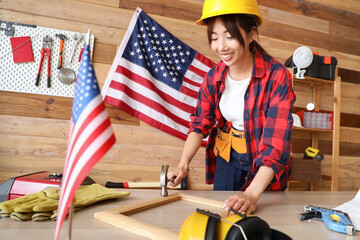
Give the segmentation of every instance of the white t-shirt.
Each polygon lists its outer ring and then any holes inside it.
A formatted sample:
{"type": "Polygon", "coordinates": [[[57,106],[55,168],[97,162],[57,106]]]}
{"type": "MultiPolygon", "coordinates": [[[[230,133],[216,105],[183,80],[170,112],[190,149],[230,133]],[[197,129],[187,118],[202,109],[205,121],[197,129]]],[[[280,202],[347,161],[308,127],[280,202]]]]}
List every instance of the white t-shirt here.
{"type": "Polygon", "coordinates": [[[244,129],[244,122],[243,118],[244,112],[244,99],[245,93],[250,81],[250,77],[242,80],[236,81],[230,78],[228,73],[225,78],[225,89],[221,97],[219,105],[220,110],[223,116],[227,121],[232,122],[233,127],[238,130],[243,131],[244,129]]]}

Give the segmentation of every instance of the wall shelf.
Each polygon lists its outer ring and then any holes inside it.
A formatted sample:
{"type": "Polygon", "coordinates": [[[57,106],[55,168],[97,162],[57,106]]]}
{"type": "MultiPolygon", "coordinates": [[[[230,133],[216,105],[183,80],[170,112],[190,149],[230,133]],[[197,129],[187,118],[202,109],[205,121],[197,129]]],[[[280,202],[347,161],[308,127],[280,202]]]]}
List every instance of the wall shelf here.
{"type": "MultiPolygon", "coordinates": [[[[340,110],[341,88],[341,79],[336,72],[334,81],[330,80],[321,79],[310,77],[305,77],[305,79],[297,79],[293,74],[293,85],[299,85],[308,86],[313,89],[313,102],[315,105],[314,111],[320,111],[320,90],[325,88],[332,87],[333,89],[333,130],[325,129],[304,128],[298,127],[292,128],[297,131],[307,131],[311,132],[312,147],[318,148],[318,135],[325,133],[332,133],[332,160],[331,165],[332,165],[331,188],[332,191],[338,191],[339,167],[339,156],[340,134],[340,110]]],[[[311,182],[311,191],[314,188],[311,182]]]]}
{"type": "Polygon", "coordinates": [[[312,128],[296,127],[294,125],[293,130],[305,131],[318,132],[326,132],[333,133],[333,130],[329,129],[322,129],[312,128]]]}

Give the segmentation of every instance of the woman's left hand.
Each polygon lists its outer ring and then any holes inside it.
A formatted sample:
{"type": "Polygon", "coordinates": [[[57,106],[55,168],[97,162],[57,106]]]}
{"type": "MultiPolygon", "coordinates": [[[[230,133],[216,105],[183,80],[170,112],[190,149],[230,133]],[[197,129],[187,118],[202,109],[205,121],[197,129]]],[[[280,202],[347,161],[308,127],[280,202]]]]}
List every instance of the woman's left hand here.
{"type": "Polygon", "coordinates": [[[236,194],[229,197],[225,202],[224,207],[226,211],[230,211],[231,207],[232,208],[240,212],[244,212],[248,215],[252,213],[256,210],[258,198],[254,196],[250,193],[246,191],[242,194],[236,194]]]}

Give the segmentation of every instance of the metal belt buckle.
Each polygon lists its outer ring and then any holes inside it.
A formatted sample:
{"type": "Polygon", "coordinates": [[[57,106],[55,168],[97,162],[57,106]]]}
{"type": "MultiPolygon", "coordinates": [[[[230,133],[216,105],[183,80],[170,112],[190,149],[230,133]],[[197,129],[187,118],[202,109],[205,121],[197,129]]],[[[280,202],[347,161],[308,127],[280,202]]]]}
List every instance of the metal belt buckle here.
{"type": "Polygon", "coordinates": [[[244,138],[244,135],[235,133],[236,132],[232,132],[232,136],[239,138],[244,138]]]}

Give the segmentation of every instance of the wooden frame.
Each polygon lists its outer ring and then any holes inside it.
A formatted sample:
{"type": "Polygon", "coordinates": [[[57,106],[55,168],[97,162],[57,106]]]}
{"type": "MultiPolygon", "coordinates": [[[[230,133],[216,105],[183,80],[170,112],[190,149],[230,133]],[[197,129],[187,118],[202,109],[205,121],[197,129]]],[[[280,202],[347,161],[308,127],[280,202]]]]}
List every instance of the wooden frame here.
{"type": "MultiPolygon", "coordinates": [[[[131,217],[127,216],[128,215],[139,212],[144,210],[163,205],[180,200],[183,200],[213,207],[217,207],[223,209],[223,202],[200,197],[193,196],[181,193],[175,193],[165,197],[160,197],[136,203],[126,205],[116,208],[105,211],[100,212],[96,212],[94,216],[97,219],[110,224],[117,227],[131,232],[151,239],[166,240],[178,239],[178,233],[140,220],[135,219],[131,217]]],[[[219,214],[223,217],[225,216],[226,212],[219,214]]]]}

